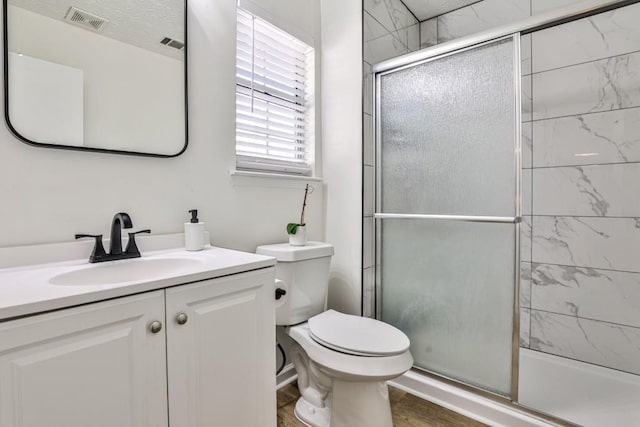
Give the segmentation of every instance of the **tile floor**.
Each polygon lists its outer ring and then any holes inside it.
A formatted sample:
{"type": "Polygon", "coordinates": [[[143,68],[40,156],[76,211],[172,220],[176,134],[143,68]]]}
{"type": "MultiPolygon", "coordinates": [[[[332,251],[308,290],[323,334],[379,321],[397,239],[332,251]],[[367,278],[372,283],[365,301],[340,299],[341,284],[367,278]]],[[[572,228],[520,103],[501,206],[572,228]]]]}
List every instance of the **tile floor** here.
{"type": "MultiPolygon", "coordinates": [[[[397,389],[390,387],[390,396],[394,427],[481,427],[486,425],[456,413],[397,389]]],[[[304,427],[305,425],[295,418],[294,411],[295,403],[299,397],[299,393],[296,384],[291,384],[278,391],[277,397],[278,405],[278,427],[304,427]]]]}

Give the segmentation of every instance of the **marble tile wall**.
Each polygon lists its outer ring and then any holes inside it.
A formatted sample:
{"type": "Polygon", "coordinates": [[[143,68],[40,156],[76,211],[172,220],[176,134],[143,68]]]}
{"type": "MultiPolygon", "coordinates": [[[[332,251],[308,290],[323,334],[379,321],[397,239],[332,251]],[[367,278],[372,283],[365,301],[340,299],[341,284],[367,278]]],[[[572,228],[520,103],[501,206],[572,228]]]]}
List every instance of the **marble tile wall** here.
{"type": "MultiPolygon", "coordinates": [[[[640,215],[640,25],[640,3],[586,19],[543,30],[522,38],[523,221],[521,225],[521,346],[640,375],[640,215]]],[[[400,43],[391,48],[388,41],[369,45],[377,51],[365,55],[366,61],[376,57],[386,58],[404,53],[416,46],[423,48],[579,2],[575,0],[485,0],[421,22],[418,26],[419,42],[405,42],[395,26],[371,39],[394,37],[400,43]]],[[[373,212],[373,189],[374,169],[373,144],[365,141],[364,172],[365,179],[364,228],[372,233],[373,225],[367,219],[373,212]]],[[[373,290],[373,279],[372,269],[365,266],[365,289],[373,290]]],[[[365,124],[372,126],[366,117],[373,111],[370,98],[365,103],[365,124]]],[[[373,8],[365,2],[365,14],[374,17],[373,8]]],[[[398,22],[413,25],[400,12],[398,22]]],[[[373,291],[365,292],[373,308],[373,291]]],[[[370,63],[365,61],[365,75],[370,72],[370,63]]],[[[365,135],[373,141],[373,127],[365,135]]],[[[393,2],[384,2],[394,14],[393,2]]],[[[365,88],[371,87],[372,81],[365,80],[365,88]]],[[[365,51],[369,39],[365,34],[365,51]]]]}
{"type": "MultiPolygon", "coordinates": [[[[420,44],[422,48],[430,46],[520,20],[538,14],[577,3],[582,0],[482,0],[465,7],[459,8],[448,13],[441,14],[421,22],[422,30],[420,44]]],[[[596,40],[596,44],[602,42],[596,40]]]]}
{"type": "Polygon", "coordinates": [[[373,88],[372,65],[379,62],[416,50],[420,49],[420,24],[418,20],[400,0],[364,0],[363,21],[363,91],[364,95],[363,108],[363,184],[364,188],[363,207],[363,293],[363,316],[374,317],[375,313],[374,236],[374,181],[375,177],[374,168],[374,142],[373,105],[372,92],[373,88]]]}
{"type": "Polygon", "coordinates": [[[438,35],[438,43],[442,43],[467,35],[529,17],[531,13],[531,0],[485,0],[474,4],[437,17],[438,35]]]}
{"type": "Polygon", "coordinates": [[[640,70],[640,30],[636,24],[640,18],[640,3],[541,31],[532,34],[531,117],[532,134],[531,185],[531,263],[529,267],[531,280],[529,331],[522,330],[522,344],[533,349],[640,375],[640,256],[640,165],[637,152],[640,148],[640,70]]]}
{"type": "Polygon", "coordinates": [[[400,0],[365,0],[363,16],[364,43],[363,60],[370,65],[419,49],[420,41],[420,25],[418,21],[400,0]]]}

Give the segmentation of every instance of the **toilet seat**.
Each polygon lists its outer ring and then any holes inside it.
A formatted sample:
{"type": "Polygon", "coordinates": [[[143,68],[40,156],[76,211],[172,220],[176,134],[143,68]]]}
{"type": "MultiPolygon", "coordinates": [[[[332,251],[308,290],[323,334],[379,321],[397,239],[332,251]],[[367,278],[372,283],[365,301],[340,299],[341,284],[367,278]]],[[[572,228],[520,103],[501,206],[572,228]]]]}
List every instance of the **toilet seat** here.
{"type": "Polygon", "coordinates": [[[308,321],[285,329],[286,333],[298,344],[302,347],[310,359],[322,368],[325,373],[333,378],[340,378],[346,381],[366,382],[371,381],[384,381],[395,378],[410,369],[413,364],[413,359],[409,350],[397,355],[374,357],[366,357],[346,353],[341,351],[337,351],[319,343],[311,337],[308,321]]]}
{"type": "Polygon", "coordinates": [[[309,334],[314,341],[323,346],[347,354],[359,356],[380,357],[399,355],[405,353],[409,348],[410,342],[407,336],[401,331],[390,325],[374,319],[345,314],[333,310],[329,310],[312,317],[308,320],[309,334]]]}

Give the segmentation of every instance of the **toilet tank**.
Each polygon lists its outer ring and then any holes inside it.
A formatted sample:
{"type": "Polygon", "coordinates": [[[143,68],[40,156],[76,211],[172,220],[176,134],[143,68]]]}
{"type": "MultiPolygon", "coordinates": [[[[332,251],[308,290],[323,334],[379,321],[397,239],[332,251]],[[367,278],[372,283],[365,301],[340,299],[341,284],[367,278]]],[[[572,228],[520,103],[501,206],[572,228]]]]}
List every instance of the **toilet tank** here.
{"type": "Polygon", "coordinates": [[[326,310],[326,305],[330,260],[334,252],[333,245],[320,242],[307,242],[306,246],[293,246],[288,243],[259,246],[256,251],[257,254],[275,257],[278,261],[276,267],[276,287],[284,289],[287,293],[280,301],[276,301],[276,324],[284,326],[299,324],[306,321],[311,317],[326,310]]]}

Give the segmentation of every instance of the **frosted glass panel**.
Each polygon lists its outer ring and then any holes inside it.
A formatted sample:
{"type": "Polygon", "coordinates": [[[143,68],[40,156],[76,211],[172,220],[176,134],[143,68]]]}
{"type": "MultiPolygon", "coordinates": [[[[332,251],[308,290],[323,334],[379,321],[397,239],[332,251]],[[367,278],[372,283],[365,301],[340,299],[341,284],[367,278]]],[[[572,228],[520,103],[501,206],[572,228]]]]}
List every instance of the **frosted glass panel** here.
{"type": "Polygon", "coordinates": [[[452,222],[424,220],[388,220],[379,220],[381,236],[381,313],[382,320],[396,326],[407,334],[411,341],[411,350],[416,366],[505,395],[510,395],[514,286],[515,225],[509,224],[452,222]]]}
{"type": "Polygon", "coordinates": [[[463,215],[515,216],[515,164],[514,155],[516,128],[515,114],[517,103],[514,73],[514,42],[509,39],[486,45],[388,74],[380,76],[380,95],[381,150],[379,158],[381,177],[381,212],[463,215]]]}

